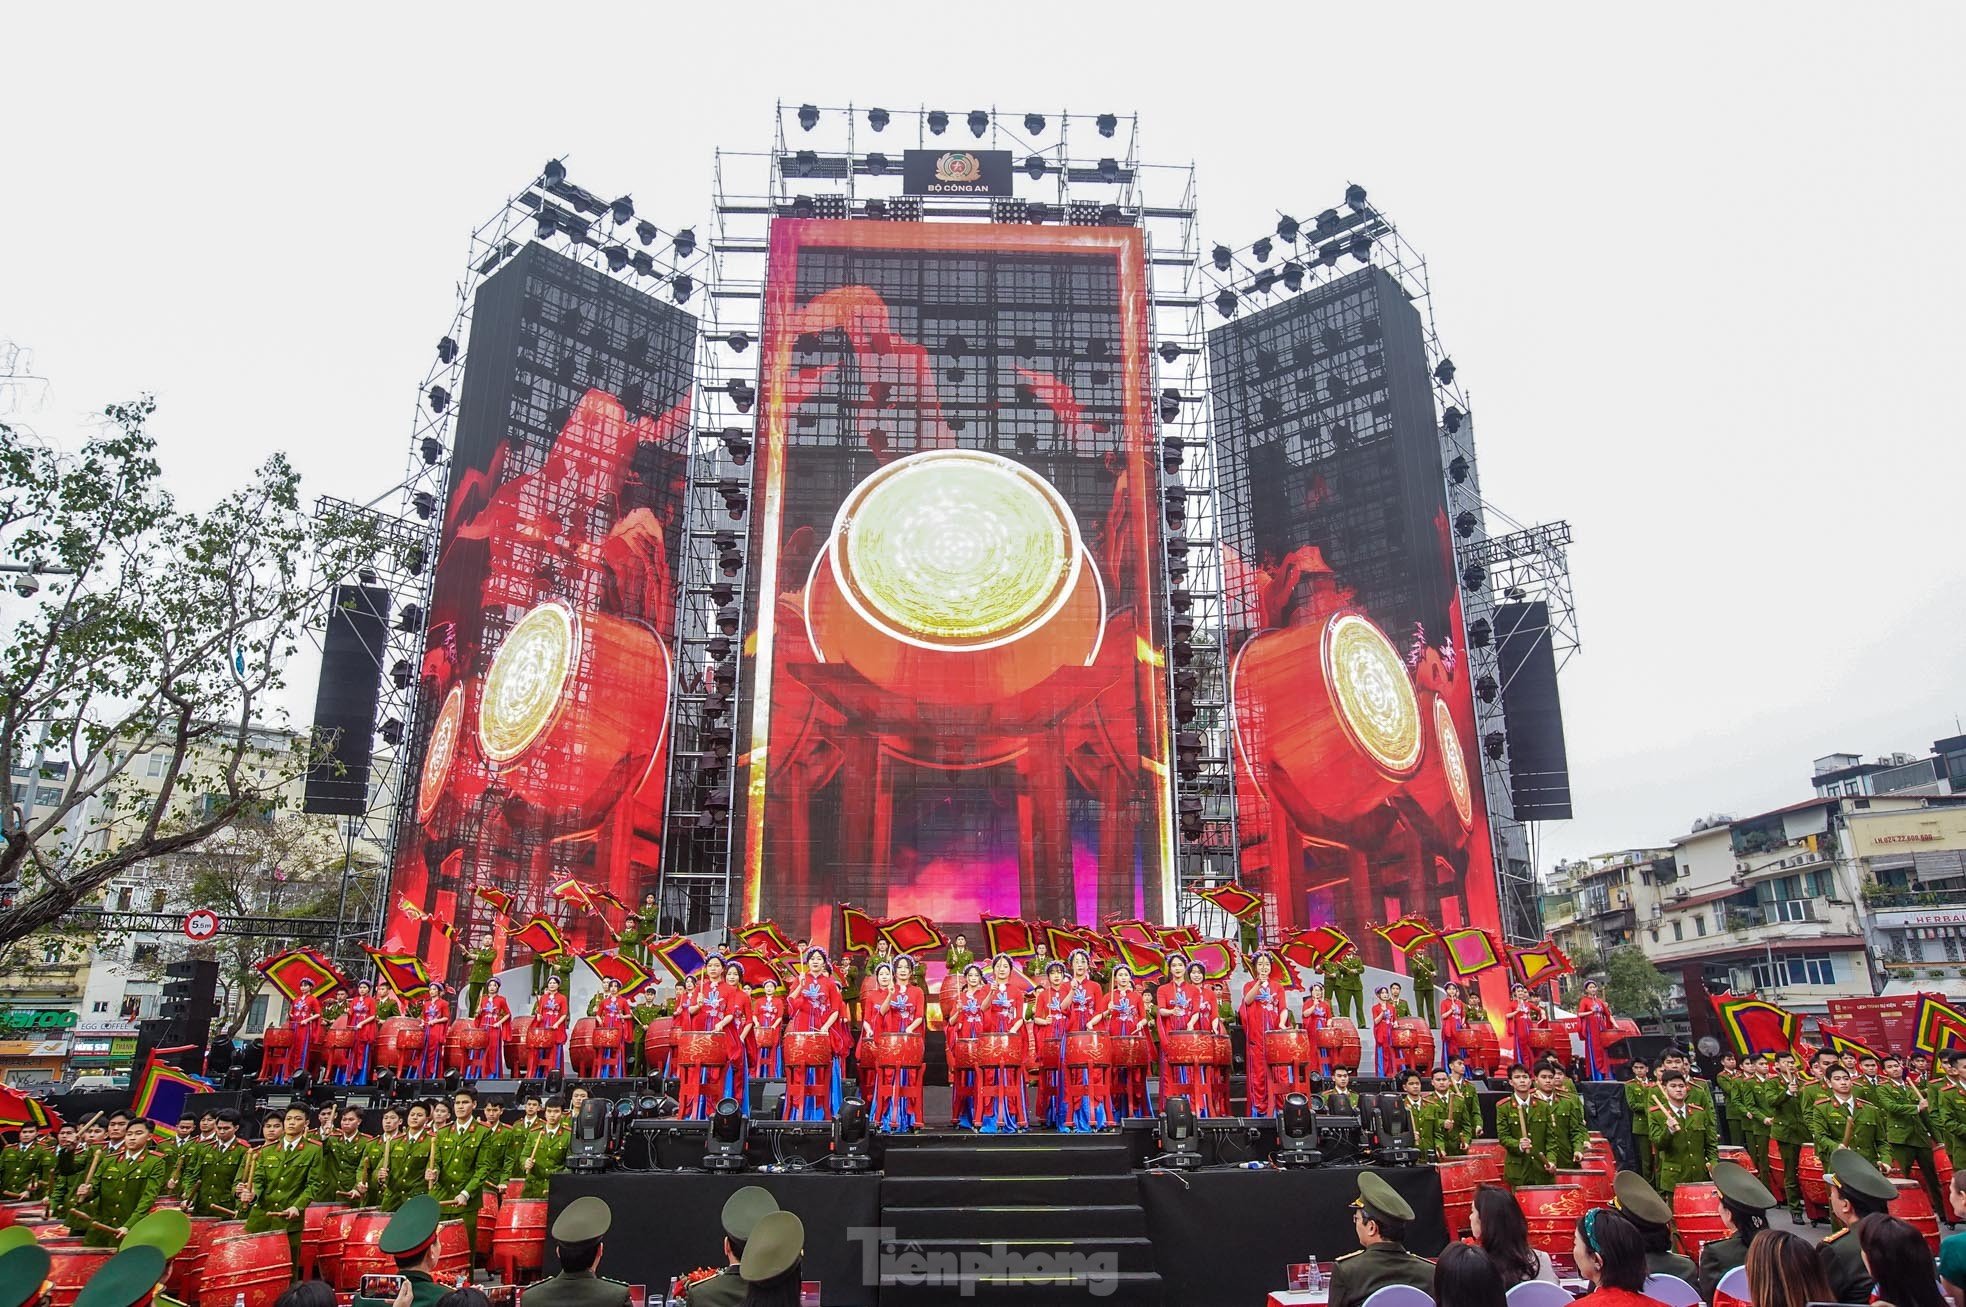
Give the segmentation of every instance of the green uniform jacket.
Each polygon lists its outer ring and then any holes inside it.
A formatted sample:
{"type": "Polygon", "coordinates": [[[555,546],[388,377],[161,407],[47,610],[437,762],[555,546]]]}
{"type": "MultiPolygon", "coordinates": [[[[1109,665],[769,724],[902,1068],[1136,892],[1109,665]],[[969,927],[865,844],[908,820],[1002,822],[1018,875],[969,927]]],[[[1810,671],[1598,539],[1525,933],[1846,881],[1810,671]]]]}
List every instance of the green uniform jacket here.
{"type": "Polygon", "coordinates": [[[527,1198],[544,1198],[549,1196],[550,1175],[563,1169],[572,1138],[572,1129],[563,1124],[559,1129],[538,1131],[536,1139],[528,1137],[525,1152],[520,1153],[514,1167],[514,1176],[525,1179],[523,1196],[527,1198]],[[525,1168],[528,1158],[531,1163],[530,1171],[525,1168]]]}
{"type": "Polygon", "coordinates": [[[188,1204],[197,1189],[200,1174],[209,1150],[209,1142],[199,1139],[192,1139],[178,1143],[167,1161],[165,1197],[185,1200],[188,1204]]]}
{"type": "Polygon", "coordinates": [[[322,1200],[338,1200],[350,1197],[354,1187],[366,1178],[376,1151],[374,1138],[360,1132],[351,1140],[338,1131],[322,1144],[326,1186],[322,1195],[322,1200]]]}
{"type": "Polygon", "coordinates": [[[1434,1157],[1456,1157],[1465,1155],[1469,1141],[1474,1135],[1463,1095],[1451,1090],[1445,1096],[1428,1093],[1414,1113],[1419,1144],[1423,1151],[1434,1157]]]}
{"type": "Polygon", "coordinates": [[[1647,1275],[1671,1275],[1697,1288],[1698,1272],[1694,1262],[1682,1254],[1668,1250],[1664,1251],[1647,1251],[1645,1259],[1647,1275]]]}
{"type": "Polygon", "coordinates": [[[690,1286],[684,1296],[685,1307],[741,1307],[748,1289],[734,1265],[723,1268],[714,1276],[690,1286]]]}
{"type": "MultiPolygon", "coordinates": [[[[407,1133],[395,1138],[391,1144],[386,1167],[385,1187],[381,1196],[381,1206],[388,1211],[396,1211],[410,1198],[430,1191],[425,1178],[433,1152],[433,1137],[427,1129],[417,1139],[411,1139],[407,1133]]],[[[378,1148],[377,1170],[385,1166],[378,1148]]]]}
{"type": "Polygon", "coordinates": [[[1772,1138],[1780,1142],[1794,1144],[1808,1142],[1809,1132],[1806,1114],[1808,1084],[1799,1080],[1795,1089],[1791,1090],[1780,1076],[1772,1076],[1757,1085],[1757,1102],[1763,1116],[1773,1118],[1773,1127],[1767,1127],[1772,1138]]]}
{"type": "Polygon", "coordinates": [[[1556,1095],[1552,1100],[1552,1124],[1549,1139],[1550,1169],[1575,1169],[1581,1165],[1581,1157],[1589,1145],[1589,1131],[1580,1094],[1572,1093],[1556,1095]]]}
{"type": "Polygon", "coordinates": [[[511,1175],[514,1154],[521,1132],[513,1127],[503,1124],[495,1128],[485,1125],[487,1137],[480,1147],[486,1177],[485,1184],[494,1189],[500,1188],[511,1175]]]}
{"type": "Polygon", "coordinates": [[[1505,1182],[1512,1189],[1527,1185],[1550,1184],[1548,1161],[1554,1124],[1552,1104],[1532,1096],[1526,1107],[1512,1094],[1499,1103],[1496,1110],[1496,1134],[1505,1151],[1505,1182]],[[1529,1141],[1528,1152],[1523,1152],[1521,1142],[1525,1136],[1529,1141]]]}
{"type": "Polygon", "coordinates": [[[1719,1280],[1730,1271],[1745,1264],[1747,1249],[1743,1240],[1737,1235],[1703,1244],[1699,1258],[1698,1279],[1694,1283],[1704,1299],[1711,1303],[1719,1280]]]}
{"type": "Polygon", "coordinates": [[[1948,1078],[1935,1081],[1927,1085],[1927,1094],[1932,1106],[1931,1120],[1940,1139],[1950,1154],[1958,1154],[1962,1137],[1966,1137],[1966,1093],[1957,1082],[1948,1078]]]}
{"type": "Polygon", "coordinates": [[[1846,1227],[1825,1237],[1817,1246],[1817,1256],[1836,1302],[1851,1304],[1868,1304],[1875,1283],[1863,1261],[1859,1244],[1853,1228],[1846,1227]]]}
{"type": "MultiPolygon", "coordinates": [[[[1432,1262],[1409,1253],[1398,1243],[1382,1242],[1338,1258],[1335,1262],[1330,1284],[1329,1307],[1356,1307],[1377,1290],[1389,1285],[1406,1284],[1431,1293],[1434,1266],[1432,1262]]],[[[529,1290],[525,1299],[530,1307],[533,1301],[529,1290]]]]}
{"type": "Polygon", "coordinates": [[[1881,1168],[1886,1164],[1883,1123],[1876,1107],[1854,1098],[1854,1114],[1840,1106],[1831,1098],[1817,1104],[1809,1113],[1809,1133],[1819,1158],[1826,1161],[1837,1148],[1847,1146],[1881,1168]]]}
{"type": "Polygon", "coordinates": [[[46,1197],[54,1175],[56,1154],[38,1143],[30,1148],[15,1144],[0,1151],[0,1188],[6,1198],[41,1199],[46,1197]]]}
{"type": "MultiPolygon", "coordinates": [[[[134,1159],[120,1152],[106,1157],[98,1168],[95,1183],[94,1219],[102,1225],[118,1229],[125,1229],[150,1210],[163,1193],[166,1177],[164,1160],[149,1151],[134,1159]]],[[[84,1238],[90,1246],[115,1246],[119,1239],[106,1230],[91,1228],[84,1238]]]]}
{"type": "Polygon", "coordinates": [[[325,1156],[319,1143],[310,1135],[291,1150],[283,1142],[266,1145],[258,1151],[253,1184],[255,1199],[248,1219],[248,1232],[280,1230],[296,1236],[301,1229],[304,1217],[299,1214],[289,1218],[279,1214],[291,1208],[302,1214],[309,1203],[327,1199],[325,1156]]]}
{"type": "Polygon", "coordinates": [[[483,1188],[489,1178],[487,1166],[496,1162],[500,1150],[483,1124],[474,1119],[468,1127],[461,1129],[454,1123],[437,1134],[433,1143],[438,1180],[432,1190],[434,1196],[447,1207],[447,1215],[453,1214],[458,1194],[466,1195],[464,1209],[474,1214],[481,1204],[483,1188]]]}
{"type": "Polygon", "coordinates": [[[67,1222],[73,1201],[72,1194],[87,1166],[91,1153],[85,1146],[77,1145],[65,1150],[58,1150],[50,1196],[49,1211],[53,1218],[67,1222]]]}
{"type": "Polygon", "coordinates": [[[1700,1106],[1711,1114],[1713,1110],[1713,1100],[1709,1084],[1703,1079],[1689,1076],[1688,1102],[1700,1106]]]}
{"type": "Polygon", "coordinates": [[[1882,1113],[1886,1142],[1891,1145],[1928,1148],[1935,1146],[1936,1140],[1925,1115],[1919,1111],[1920,1090],[1909,1083],[1887,1081],[1874,1088],[1872,1102],[1882,1113]]]}
{"type": "Polygon", "coordinates": [[[1671,1109],[1650,1114],[1649,1129],[1656,1160],[1655,1186],[1661,1194],[1670,1197],[1677,1184],[1702,1182],[1708,1179],[1710,1166],[1719,1159],[1716,1123],[1713,1113],[1689,1103],[1675,1130],[1671,1109]]]}
{"type": "Polygon", "coordinates": [[[200,1216],[222,1216],[236,1218],[242,1206],[234,1190],[243,1174],[245,1160],[253,1148],[235,1138],[229,1146],[222,1146],[216,1141],[204,1146],[195,1188],[189,1192],[193,1213],[200,1216]]]}
{"type": "Polygon", "coordinates": [[[1716,1076],[1716,1084],[1726,1099],[1725,1117],[1732,1137],[1736,1139],[1743,1137],[1747,1124],[1749,1102],[1759,1097],[1750,1090],[1750,1083],[1746,1076],[1732,1074],[1721,1074],[1716,1076]]]}

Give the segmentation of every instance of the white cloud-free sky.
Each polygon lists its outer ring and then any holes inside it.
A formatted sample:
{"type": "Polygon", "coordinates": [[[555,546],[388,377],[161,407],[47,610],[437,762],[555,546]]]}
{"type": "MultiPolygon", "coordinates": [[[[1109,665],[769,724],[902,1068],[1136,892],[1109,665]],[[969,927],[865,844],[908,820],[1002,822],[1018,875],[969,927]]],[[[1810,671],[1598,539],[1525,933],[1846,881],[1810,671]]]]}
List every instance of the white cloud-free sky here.
{"type": "Polygon", "coordinates": [[[1428,257],[1440,330],[1475,401],[1487,493],[1519,521],[1568,517],[1584,647],[1562,684],[1578,819],[1544,828],[1544,860],[1664,840],[1712,809],[1746,812],[1805,797],[1809,760],[1830,751],[1922,750],[1966,713],[1962,329],[1966,9],[1955,4],[1717,5],[953,4],[136,6],[17,6],[0,37],[0,337],[27,346],[50,385],[33,423],[66,438],[102,403],[153,390],[169,479],[188,500],[207,498],[274,447],[295,457],[311,491],[367,500],[399,476],[417,384],[449,316],[469,231],[554,154],[596,192],[632,191],[643,214],[670,228],[706,219],[715,147],[762,149],[775,102],[1139,113],[1145,159],[1198,165],[1203,242],[1246,243],[1286,211],[1309,217],[1355,179],[1428,257]]]}

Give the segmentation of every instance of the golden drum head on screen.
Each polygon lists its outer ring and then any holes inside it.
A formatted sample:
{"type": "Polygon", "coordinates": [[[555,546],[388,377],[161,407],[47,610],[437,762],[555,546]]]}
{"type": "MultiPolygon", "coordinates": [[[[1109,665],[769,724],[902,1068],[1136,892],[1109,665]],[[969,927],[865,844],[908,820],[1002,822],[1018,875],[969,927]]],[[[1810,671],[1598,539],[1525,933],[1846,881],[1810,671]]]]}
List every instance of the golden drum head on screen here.
{"type": "Polygon", "coordinates": [[[506,763],[523,753],[550,726],[562,702],[566,682],[579,657],[579,622],[567,605],[548,601],[527,612],[515,625],[495,655],[485,681],[478,725],[480,748],[492,763],[506,763]]]}
{"type": "Polygon", "coordinates": [[[982,451],[937,449],[895,461],[862,481],[842,505],[835,527],[830,563],[841,593],[862,619],[897,639],[936,648],[981,649],[1013,641],[1047,623],[1070,599],[1083,565],[1077,524],[1059,492],[1042,476],[1006,458],[982,451]]]}
{"type": "Polygon", "coordinates": [[[1386,772],[1403,777],[1416,770],[1422,754],[1421,714],[1408,671],[1395,648],[1375,624],[1356,614],[1347,613],[1333,619],[1325,629],[1322,649],[1327,683],[1343,725],[1356,743],[1386,772]]]}
{"type": "Polygon", "coordinates": [[[419,821],[427,823],[441,799],[456,753],[464,712],[463,686],[453,686],[443,702],[430,735],[418,791],[417,812],[419,821]]]}
{"type": "Polygon", "coordinates": [[[1450,711],[1443,700],[1436,698],[1433,704],[1435,741],[1451,798],[1462,825],[1472,829],[1474,814],[1471,786],[1461,743],[1450,711]]]}

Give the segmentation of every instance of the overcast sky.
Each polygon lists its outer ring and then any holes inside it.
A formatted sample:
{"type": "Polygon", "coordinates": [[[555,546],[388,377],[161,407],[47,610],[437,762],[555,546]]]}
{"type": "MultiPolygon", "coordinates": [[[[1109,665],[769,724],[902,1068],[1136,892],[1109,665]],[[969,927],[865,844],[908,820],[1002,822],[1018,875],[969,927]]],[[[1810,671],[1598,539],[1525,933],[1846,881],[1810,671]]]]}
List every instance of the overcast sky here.
{"type": "Polygon", "coordinates": [[[33,421],[48,436],[72,437],[90,410],[149,389],[170,480],[190,500],[206,498],[273,447],[291,452],[313,492],[367,500],[399,478],[418,381],[449,318],[469,232],[556,154],[595,192],[632,191],[643,214],[671,229],[707,218],[714,150],[768,144],[774,102],[1140,113],[1144,159],[1197,165],[1204,243],[1246,244],[1284,212],[1310,217],[1355,179],[1429,261],[1438,326],[1474,402],[1487,495],[1518,521],[1569,518],[1583,647],[1562,683],[1578,818],[1544,827],[1544,860],[1666,840],[1714,809],[1742,814],[1806,797],[1810,759],[1831,751],[1923,751],[1966,713],[1961,304],[1966,298],[1962,5],[1811,5],[1584,5],[1078,4],[435,6],[236,7],[35,5],[14,8],[0,50],[6,145],[0,183],[0,337],[28,347],[51,385],[33,421]]]}

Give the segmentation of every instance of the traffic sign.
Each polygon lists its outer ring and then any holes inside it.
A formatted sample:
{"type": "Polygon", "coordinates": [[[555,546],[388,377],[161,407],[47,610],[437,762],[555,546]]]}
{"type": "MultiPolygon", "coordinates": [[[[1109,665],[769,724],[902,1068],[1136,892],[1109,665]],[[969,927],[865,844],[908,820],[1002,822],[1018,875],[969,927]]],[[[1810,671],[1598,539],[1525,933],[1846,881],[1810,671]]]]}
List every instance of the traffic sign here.
{"type": "Polygon", "coordinates": [[[183,928],[184,934],[195,942],[206,942],[220,933],[221,921],[216,913],[208,909],[197,909],[188,914],[184,919],[183,928]]]}

